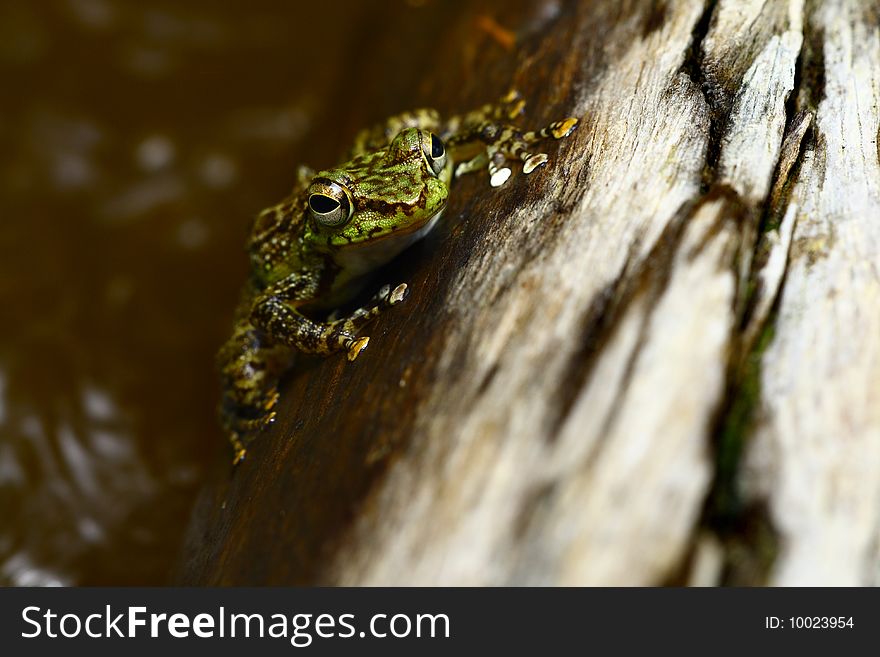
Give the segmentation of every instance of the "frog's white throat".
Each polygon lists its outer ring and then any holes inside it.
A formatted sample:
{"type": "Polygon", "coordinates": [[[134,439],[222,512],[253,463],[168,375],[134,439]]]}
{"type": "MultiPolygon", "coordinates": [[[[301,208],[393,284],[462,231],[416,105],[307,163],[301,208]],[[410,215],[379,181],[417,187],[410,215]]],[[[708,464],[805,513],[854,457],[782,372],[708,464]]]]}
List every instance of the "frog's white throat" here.
{"type": "Polygon", "coordinates": [[[339,249],[334,255],[334,260],[342,269],[340,276],[341,280],[337,280],[334,287],[344,286],[353,280],[363,277],[386,264],[408,247],[429,233],[437,223],[443,214],[441,209],[421,227],[413,231],[402,234],[391,233],[388,237],[346,248],[339,249]]]}

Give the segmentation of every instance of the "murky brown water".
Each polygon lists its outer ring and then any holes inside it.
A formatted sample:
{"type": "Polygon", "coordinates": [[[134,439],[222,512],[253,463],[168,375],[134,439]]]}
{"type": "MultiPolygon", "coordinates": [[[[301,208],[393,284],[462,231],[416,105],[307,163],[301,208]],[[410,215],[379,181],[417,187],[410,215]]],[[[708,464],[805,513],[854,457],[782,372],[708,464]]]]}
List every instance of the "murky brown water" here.
{"type": "MultiPolygon", "coordinates": [[[[0,116],[0,300],[0,582],[5,584],[162,583],[170,569],[195,490],[207,461],[229,457],[214,422],[216,388],[212,357],[225,334],[246,263],[240,247],[249,216],[287,190],[297,154],[333,79],[303,65],[304,54],[318,36],[302,27],[310,18],[292,3],[71,1],[3,3],[0,9],[0,70],[4,88],[0,116]],[[290,16],[278,13],[288,3],[290,16]]],[[[327,70],[339,68],[330,55],[327,70]]]]}
{"type": "Polygon", "coordinates": [[[59,0],[0,4],[0,147],[0,509],[0,584],[153,584],[168,581],[194,495],[209,464],[230,458],[213,416],[218,392],[212,357],[227,332],[246,264],[242,246],[249,217],[287,193],[297,162],[330,166],[360,126],[411,105],[414,97],[441,96],[419,74],[440,43],[456,37],[438,30],[438,16],[453,14],[456,4],[397,0],[377,5],[353,1],[315,4],[273,2],[59,0]]]}

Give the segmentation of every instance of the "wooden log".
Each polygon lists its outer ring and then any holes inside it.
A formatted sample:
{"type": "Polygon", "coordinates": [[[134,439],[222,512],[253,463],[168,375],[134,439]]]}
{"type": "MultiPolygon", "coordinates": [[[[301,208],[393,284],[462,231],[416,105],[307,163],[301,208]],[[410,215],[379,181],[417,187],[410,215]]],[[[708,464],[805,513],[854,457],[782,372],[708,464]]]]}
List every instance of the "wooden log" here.
{"type": "MultiPolygon", "coordinates": [[[[854,0],[816,3],[800,0],[620,2],[543,3],[540,10],[505,15],[520,35],[514,79],[528,98],[527,116],[539,121],[568,114],[582,118],[578,130],[558,147],[546,169],[492,192],[484,180],[461,180],[453,191],[446,225],[385,272],[409,282],[413,295],[372,327],[370,347],[356,362],[300,357],[283,387],[279,420],[233,473],[221,468],[196,508],[178,579],[199,584],[451,584],[868,583],[876,577],[880,482],[880,297],[878,282],[878,7],[854,0]]],[[[477,15],[471,10],[447,16],[441,34],[461,34],[477,15]]],[[[470,89],[454,110],[489,100],[470,89]]],[[[471,52],[448,53],[460,72],[471,52]]]]}
{"type": "Polygon", "coordinates": [[[766,502],[782,547],[771,571],[771,582],[786,585],[861,585],[878,583],[878,530],[880,526],[880,220],[880,171],[877,146],[880,87],[880,46],[876,5],[856,1],[816,5],[805,23],[809,45],[807,66],[814,69],[812,86],[800,89],[802,103],[815,105],[816,118],[812,137],[805,145],[787,202],[795,216],[790,258],[774,324],[775,333],[764,354],[761,372],[761,407],[744,474],[751,495],[766,502]]]}

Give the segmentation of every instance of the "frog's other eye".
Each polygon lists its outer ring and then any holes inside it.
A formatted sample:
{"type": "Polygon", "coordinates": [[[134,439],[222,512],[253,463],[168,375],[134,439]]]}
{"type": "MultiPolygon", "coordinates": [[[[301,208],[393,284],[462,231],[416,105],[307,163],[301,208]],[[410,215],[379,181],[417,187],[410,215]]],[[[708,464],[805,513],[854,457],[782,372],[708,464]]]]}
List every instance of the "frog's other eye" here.
{"type": "Polygon", "coordinates": [[[342,225],[350,219],[353,209],[348,193],[339,184],[322,185],[322,189],[313,191],[308,198],[309,211],[316,222],[323,226],[334,227],[342,225]]]}
{"type": "Polygon", "coordinates": [[[445,147],[441,139],[431,132],[422,131],[422,147],[425,158],[431,170],[435,176],[439,176],[443,170],[446,164],[447,158],[445,147]]]}

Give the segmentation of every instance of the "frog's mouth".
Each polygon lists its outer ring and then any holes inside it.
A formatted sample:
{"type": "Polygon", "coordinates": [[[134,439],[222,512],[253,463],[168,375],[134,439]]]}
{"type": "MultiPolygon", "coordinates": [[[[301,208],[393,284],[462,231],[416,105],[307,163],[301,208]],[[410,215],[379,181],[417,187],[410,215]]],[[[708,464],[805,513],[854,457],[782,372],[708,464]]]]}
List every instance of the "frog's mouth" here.
{"type": "Polygon", "coordinates": [[[385,239],[392,239],[396,237],[412,237],[413,242],[425,236],[434,227],[446,208],[447,202],[445,198],[439,205],[434,213],[422,222],[415,222],[402,226],[396,227],[387,233],[376,237],[377,241],[381,241],[385,239]]]}

